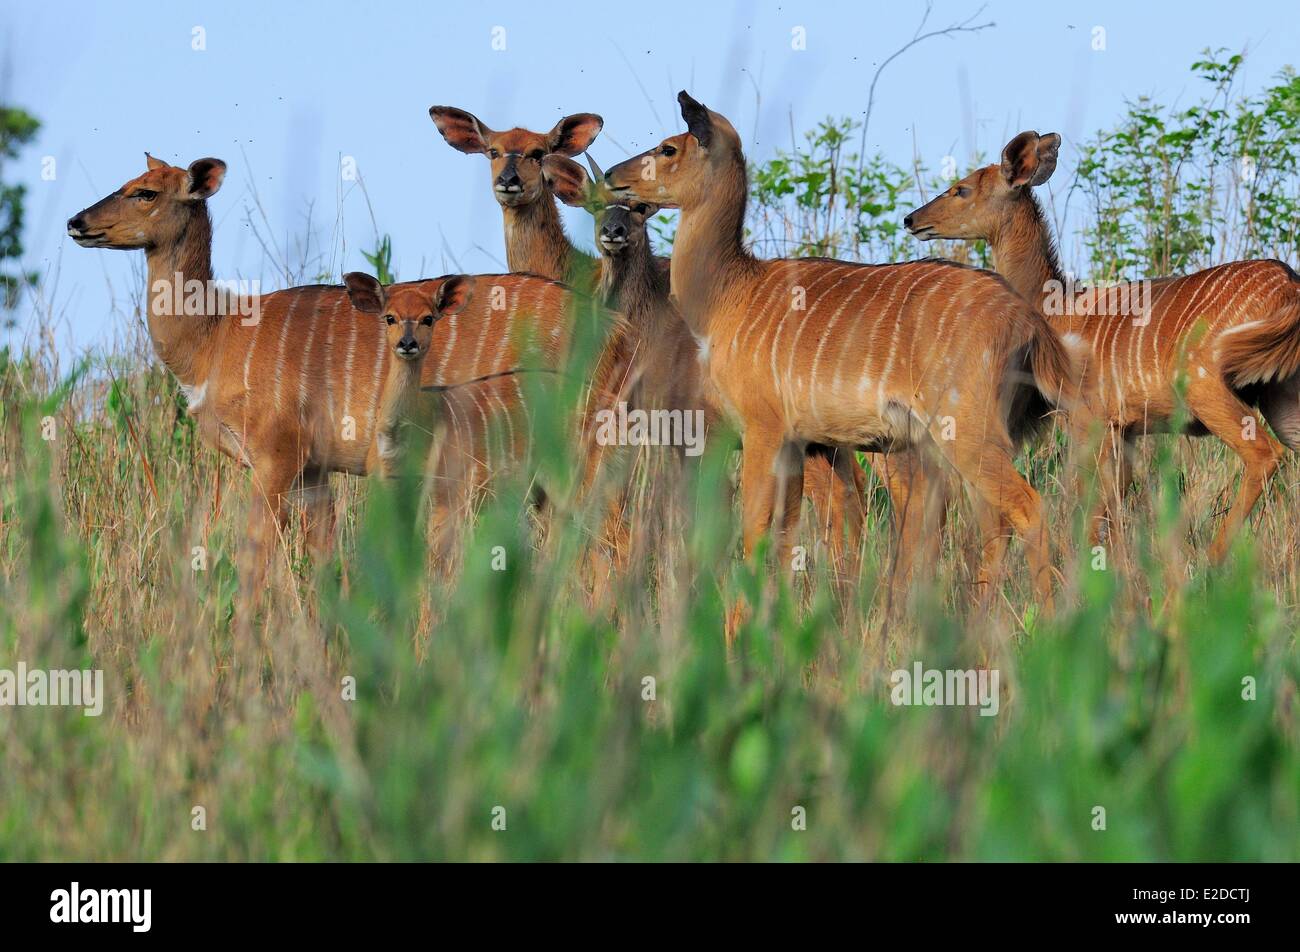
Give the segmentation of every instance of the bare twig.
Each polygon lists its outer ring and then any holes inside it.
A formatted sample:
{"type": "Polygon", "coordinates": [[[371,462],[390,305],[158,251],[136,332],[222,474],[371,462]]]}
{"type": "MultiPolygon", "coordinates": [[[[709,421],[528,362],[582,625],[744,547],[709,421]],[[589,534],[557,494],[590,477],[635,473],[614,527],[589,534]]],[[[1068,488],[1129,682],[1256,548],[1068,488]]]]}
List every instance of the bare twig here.
{"type": "MultiPolygon", "coordinates": [[[[857,173],[860,180],[865,160],[868,128],[874,103],[876,86],[885,68],[909,49],[932,37],[946,36],[950,38],[960,33],[976,33],[995,26],[995,22],[974,23],[983,13],[988,4],[982,5],[966,19],[942,28],[926,31],[926,26],[933,9],[933,0],[927,0],[924,13],[912,38],[889,56],[878,66],[874,73],[869,87],[868,100],[863,120],[857,173]]],[[[862,210],[858,209],[858,216],[860,220],[862,210]]]]}

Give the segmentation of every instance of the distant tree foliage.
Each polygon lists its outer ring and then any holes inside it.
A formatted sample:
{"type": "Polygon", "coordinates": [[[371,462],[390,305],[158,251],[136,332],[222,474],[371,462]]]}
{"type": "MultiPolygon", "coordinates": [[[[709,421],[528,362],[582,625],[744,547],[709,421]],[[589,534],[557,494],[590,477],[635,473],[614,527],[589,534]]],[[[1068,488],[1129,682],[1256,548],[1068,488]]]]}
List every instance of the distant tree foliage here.
{"type": "Polygon", "coordinates": [[[761,252],[775,256],[830,256],[882,261],[898,261],[910,244],[900,221],[907,211],[912,190],[912,173],[875,154],[859,165],[858,155],[844,150],[859,123],[854,120],[826,118],[804,136],[804,146],[791,152],[778,150],[774,158],[751,166],[755,217],[753,226],[755,241],[761,252]]]}
{"type": "Polygon", "coordinates": [[[1084,144],[1075,185],[1086,199],[1088,215],[1078,233],[1092,278],[1103,280],[1188,272],[1225,260],[1269,256],[1294,261],[1300,246],[1297,225],[1300,220],[1300,80],[1289,66],[1257,96],[1244,97],[1234,88],[1244,57],[1208,49],[1190,68],[1207,86],[1198,102],[1186,108],[1167,107],[1144,96],[1130,102],[1119,121],[1084,144]]]}
{"type": "Polygon", "coordinates": [[[21,238],[25,209],[26,186],[19,184],[8,184],[4,178],[4,161],[16,159],[21,148],[33,139],[40,127],[39,121],[24,110],[0,105],[0,308],[11,310],[15,308],[22,286],[35,283],[36,275],[31,273],[15,273],[7,263],[19,260],[23,253],[21,238]]]}

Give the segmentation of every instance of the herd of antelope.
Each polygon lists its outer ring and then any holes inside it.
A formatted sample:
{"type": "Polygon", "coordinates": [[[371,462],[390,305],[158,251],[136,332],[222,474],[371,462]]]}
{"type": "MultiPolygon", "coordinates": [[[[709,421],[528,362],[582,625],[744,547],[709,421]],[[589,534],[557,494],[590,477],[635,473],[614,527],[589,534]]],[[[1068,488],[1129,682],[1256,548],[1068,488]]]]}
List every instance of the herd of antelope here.
{"type": "MultiPolygon", "coordinates": [[[[571,114],[545,134],[516,128],[498,133],[464,110],[436,105],[429,114],[450,147],[488,158],[492,191],[502,209],[509,274],[443,277],[384,286],[368,273],[344,274],[344,286],[298,286],[258,297],[256,321],[202,308],[182,313],[151,294],[147,321],[154,348],[180,385],[205,441],[250,468],[256,493],[244,582],[256,590],[294,497],[307,509],[307,543],[319,554],[333,537],[329,473],[394,475],[406,454],[422,453],[436,512],[449,510],[527,454],[532,423],[523,376],[566,371],[579,310],[596,315],[604,335],[579,426],[589,487],[603,455],[590,438],[590,410],[620,401],[646,410],[702,411],[709,422],[727,418],[742,436],[741,505],[745,557],[775,524],[775,551],[784,565],[806,495],[833,546],[856,551],[866,515],[864,457],[887,486],[894,511],[894,582],[908,582],[915,563],[937,549],[950,471],[964,484],[980,528],[979,599],[996,589],[1010,536],[1021,538],[1037,599],[1050,606],[1054,579],[1041,498],[1012,462],[1017,450],[1055,418],[1097,464],[1101,493],[1091,532],[1103,539],[1129,483],[1133,439],[1187,421],[1181,432],[1216,435],[1244,461],[1241,485],[1208,553],[1221,560],[1288,447],[1300,445],[1300,276],[1279,260],[1238,261],[1182,277],[1155,278],[1144,317],[1108,311],[1094,290],[1080,290],[1062,315],[1044,307],[1045,288],[1065,286],[1053,236],[1032,190],[1053,174],[1061,137],[1024,131],[1006,144],[1000,162],[978,170],[906,217],[904,224],[919,239],[986,239],[997,273],[933,259],[878,266],[824,258],[759,259],[745,245],[747,170],[740,138],[730,121],[682,92],[678,98],[687,131],[606,170],[576,162],[603,128],[596,114],[571,114]],[[593,214],[599,259],[583,254],[565,235],[556,200],[593,214]],[[681,210],[671,260],[654,256],[646,223],[664,207],[681,210]],[[1273,430],[1250,426],[1259,410],[1273,430]]],[[[175,281],[212,283],[210,198],[222,185],[226,163],[207,157],[180,169],[147,155],[147,171],[68,220],[68,234],[83,247],[145,250],[150,289],[175,281]]]]}

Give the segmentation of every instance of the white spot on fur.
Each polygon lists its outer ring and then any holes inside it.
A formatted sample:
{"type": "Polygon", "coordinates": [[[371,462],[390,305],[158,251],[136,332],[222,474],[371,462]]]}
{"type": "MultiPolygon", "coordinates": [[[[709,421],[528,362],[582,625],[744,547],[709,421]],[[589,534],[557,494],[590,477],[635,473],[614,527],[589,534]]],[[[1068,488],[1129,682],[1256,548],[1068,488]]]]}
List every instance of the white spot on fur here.
{"type": "Polygon", "coordinates": [[[1222,332],[1220,336],[1225,336],[1248,330],[1261,325],[1261,321],[1256,320],[1243,323],[1227,329],[1222,332]]]}
{"type": "Polygon", "coordinates": [[[186,400],[189,412],[193,414],[201,405],[206,397],[207,381],[197,387],[189,385],[181,384],[180,388],[186,400]]]}

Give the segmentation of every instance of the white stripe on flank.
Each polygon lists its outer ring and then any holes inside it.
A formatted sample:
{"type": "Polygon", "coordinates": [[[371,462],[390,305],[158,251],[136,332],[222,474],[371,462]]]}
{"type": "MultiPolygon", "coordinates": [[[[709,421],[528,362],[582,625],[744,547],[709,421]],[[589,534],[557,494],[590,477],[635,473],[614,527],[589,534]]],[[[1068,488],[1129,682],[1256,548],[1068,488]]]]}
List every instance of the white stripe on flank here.
{"type": "Polygon", "coordinates": [[[458,313],[453,313],[446,318],[449,322],[449,334],[445,345],[442,359],[438,367],[433,384],[442,385],[445,380],[445,372],[453,353],[457,336],[458,320],[458,313]]]}
{"type": "Polygon", "coordinates": [[[1122,413],[1126,402],[1123,384],[1125,377],[1119,364],[1117,352],[1119,339],[1122,335],[1123,325],[1119,324],[1112,328],[1113,332],[1111,340],[1110,355],[1111,370],[1117,403],[1122,413]]]}
{"type": "Polygon", "coordinates": [[[506,430],[509,435],[509,442],[507,446],[507,453],[517,445],[517,439],[514,425],[513,416],[508,405],[500,393],[498,388],[494,386],[493,392],[502,409],[503,416],[506,423],[506,430]]]}
{"type": "Polygon", "coordinates": [[[277,413],[281,410],[283,373],[287,335],[292,322],[292,316],[298,308],[304,296],[304,292],[299,291],[292,296],[284,317],[278,342],[274,373],[274,391],[273,404],[277,413]]]}
{"type": "Polygon", "coordinates": [[[244,388],[246,392],[250,390],[250,368],[254,350],[260,330],[264,322],[263,320],[259,320],[254,324],[252,334],[250,338],[243,369],[243,378],[244,388]]]}
{"type": "Polygon", "coordinates": [[[514,429],[508,408],[495,383],[490,385],[489,394],[493,401],[501,407],[503,417],[505,421],[504,427],[499,420],[495,427],[500,441],[503,454],[503,460],[509,456],[509,448],[513,446],[514,429]],[[506,443],[507,434],[509,434],[510,442],[506,443]]]}
{"type": "MultiPolygon", "coordinates": [[[[951,309],[964,303],[962,293],[950,294],[940,312],[940,319],[934,337],[934,344],[930,355],[931,361],[938,360],[941,356],[946,358],[944,362],[951,370],[951,357],[948,353],[947,342],[944,333],[951,309]]],[[[942,385],[951,384],[952,376],[951,371],[942,385]]],[[[915,344],[917,335],[913,334],[912,339],[913,347],[915,344]]],[[[925,365],[928,369],[929,362],[925,365]]]]}
{"type": "MultiPolygon", "coordinates": [[[[862,322],[868,333],[867,347],[863,349],[862,356],[863,370],[859,380],[858,391],[859,396],[864,395],[869,384],[871,367],[870,360],[873,352],[871,344],[874,336],[873,332],[883,321],[862,322]]],[[[895,276],[891,283],[891,290],[880,312],[882,316],[888,313],[891,309],[898,290],[904,280],[894,272],[895,276]]],[[[908,293],[920,281],[919,277],[908,287],[908,293]]],[[[846,352],[850,352],[846,347],[846,352]]]]}
{"type": "Polygon", "coordinates": [[[343,412],[344,416],[351,416],[352,375],[358,328],[358,320],[350,320],[348,349],[344,360],[344,385],[343,412]]]}
{"type": "MultiPolygon", "coordinates": [[[[508,347],[510,346],[513,334],[513,325],[519,310],[512,309],[506,316],[505,325],[500,334],[500,345],[494,358],[492,369],[488,372],[497,372],[506,369],[504,363],[508,347]]],[[[534,300],[531,313],[535,315],[539,311],[537,300],[534,300]]],[[[540,287],[536,288],[539,293],[533,297],[540,298],[540,287]]]]}
{"type": "MultiPolygon", "coordinates": [[[[855,297],[872,285],[871,277],[878,273],[873,269],[864,269],[858,286],[845,295],[844,299],[827,324],[816,349],[810,373],[811,412],[815,420],[819,418],[817,403],[818,386],[817,381],[817,372],[822,352],[831,335],[833,328],[855,297]]],[[[840,387],[840,375],[837,368],[831,389],[832,400],[840,387]]]]}
{"type": "MultiPolygon", "coordinates": [[[[776,273],[780,278],[762,303],[749,312],[749,325],[744,338],[740,341],[740,350],[749,350],[754,362],[754,368],[758,369],[768,332],[776,332],[777,326],[772,323],[771,313],[780,312],[782,316],[789,312],[791,290],[798,286],[809,269],[800,267],[796,260],[791,262],[789,268],[782,268],[776,273]],[[785,298],[785,308],[780,307],[780,298],[785,298]]],[[[806,288],[803,303],[807,306],[806,288]]],[[[814,272],[813,281],[817,280],[814,272]]]]}
{"type": "MultiPolygon", "coordinates": [[[[786,388],[782,386],[782,379],[777,367],[777,353],[787,317],[793,312],[788,301],[785,308],[779,312],[779,318],[775,324],[770,351],[770,365],[774,392],[780,400],[784,411],[788,414],[793,400],[793,387],[786,388]]],[[[841,265],[824,267],[821,274],[814,275],[813,279],[805,289],[804,298],[804,313],[800,323],[801,328],[820,302],[820,294],[816,298],[811,294],[812,288],[821,279],[828,279],[846,267],[841,265]]],[[[792,376],[795,350],[792,346],[787,366],[786,377],[787,383],[792,376]]],[[[764,341],[760,336],[759,345],[764,341]]]]}
{"type": "Polygon", "coordinates": [[[519,376],[516,374],[511,377],[515,392],[516,405],[522,410],[525,421],[527,442],[519,450],[526,451],[531,445],[533,426],[533,421],[519,381],[519,376]]]}
{"type": "MultiPolygon", "coordinates": [[[[893,329],[889,332],[890,340],[890,345],[885,365],[882,371],[878,387],[878,399],[882,407],[885,401],[885,388],[889,382],[890,374],[895,360],[898,342],[898,338],[904,316],[907,314],[907,305],[913,289],[927,276],[929,269],[919,268],[923,272],[921,276],[908,291],[899,305],[893,329]]],[[[930,285],[925,294],[925,301],[927,305],[943,281],[938,279],[930,281],[930,285]]],[[[880,326],[887,326],[883,319],[880,326]]]]}
{"type": "Polygon", "coordinates": [[[1256,294],[1262,291],[1266,293],[1267,289],[1260,286],[1271,283],[1269,269],[1263,267],[1247,269],[1233,269],[1226,274],[1227,280],[1223,294],[1224,302],[1207,304],[1202,311],[1210,314],[1207,324],[1207,334],[1213,334],[1226,318],[1232,323],[1240,310],[1254,303],[1256,294]]]}
{"type": "MultiPolygon", "coordinates": [[[[1173,325],[1173,331],[1176,340],[1181,340],[1184,329],[1184,320],[1189,325],[1195,323],[1196,315],[1193,306],[1207,286],[1212,281],[1204,280],[1186,294],[1185,302],[1173,325]]],[[[1189,283],[1185,278],[1181,288],[1186,289],[1189,283]]]]}
{"type": "Polygon", "coordinates": [[[1224,279],[1218,283],[1222,286],[1206,302],[1200,310],[1202,315],[1210,314],[1206,329],[1205,342],[1222,335],[1217,331],[1217,327],[1224,321],[1225,313],[1235,313],[1243,300],[1249,300],[1249,293],[1253,291],[1253,275],[1249,275],[1246,281],[1240,285],[1235,283],[1233,274],[1226,267],[1222,275],[1224,279]],[[1226,305],[1219,301],[1226,293],[1227,299],[1226,305]],[[1250,287],[1250,292],[1245,291],[1250,287]]]}
{"type": "Polygon", "coordinates": [[[1259,285],[1271,284],[1274,274],[1272,269],[1261,266],[1250,275],[1248,280],[1233,288],[1228,317],[1231,323],[1235,324],[1241,311],[1253,303],[1256,295],[1267,289],[1260,289],[1259,285]]]}
{"type": "MultiPolygon", "coordinates": [[[[751,299],[757,304],[750,316],[750,321],[744,326],[738,329],[732,341],[739,340],[742,349],[750,349],[751,337],[755,331],[765,332],[769,326],[764,318],[776,295],[782,293],[788,296],[789,290],[795,284],[787,282],[783,285],[777,280],[791,272],[797,277],[800,269],[799,262],[786,260],[775,264],[790,266],[786,267],[773,266],[768,275],[763,278],[751,299]],[[773,281],[772,286],[767,287],[767,298],[761,303],[757,303],[768,280],[773,281]]],[[[756,367],[759,349],[756,344],[750,352],[756,367]]]]}
{"type": "Polygon", "coordinates": [[[1098,393],[1104,395],[1105,383],[1104,334],[1107,327],[1104,321],[1097,320],[1094,316],[1090,321],[1093,327],[1093,332],[1089,345],[1091,352],[1096,356],[1095,365],[1098,393]]]}
{"type": "Polygon", "coordinates": [[[307,371],[312,362],[312,348],[318,325],[322,315],[318,313],[313,313],[309,319],[308,337],[300,358],[299,365],[298,408],[300,418],[304,415],[307,401],[307,371]]]}
{"type": "MultiPolygon", "coordinates": [[[[1154,303],[1154,293],[1151,299],[1144,302],[1146,313],[1144,322],[1134,325],[1139,316],[1133,311],[1133,305],[1141,293],[1142,282],[1138,281],[1119,286],[1115,300],[1117,305],[1126,300],[1122,292],[1126,292],[1129,313],[1112,317],[1112,320],[1123,320],[1129,336],[1129,366],[1136,374],[1138,386],[1144,403],[1148,402],[1152,387],[1151,379],[1159,380],[1159,360],[1158,343],[1153,340],[1153,363],[1147,365],[1143,356],[1143,342],[1148,328],[1157,324],[1157,313],[1154,303]],[[1132,331],[1136,325],[1136,334],[1132,331]]],[[[1159,327],[1152,329],[1153,338],[1159,338],[1159,327]]]]}
{"type": "Polygon", "coordinates": [[[385,324],[376,321],[376,328],[378,335],[378,339],[374,372],[371,382],[371,390],[367,415],[367,437],[372,433],[377,423],[377,418],[382,376],[387,350],[386,344],[387,334],[385,324]]]}
{"type": "Polygon", "coordinates": [[[1164,375],[1163,355],[1161,351],[1161,344],[1167,338],[1168,330],[1165,321],[1166,315],[1165,300],[1171,293],[1172,282],[1167,282],[1153,289],[1150,301],[1148,302],[1150,322],[1154,329],[1151,334],[1151,344],[1152,360],[1150,366],[1154,377],[1159,381],[1161,386],[1167,385],[1164,375]]]}
{"type": "MultiPolygon", "coordinates": [[[[1143,366],[1142,355],[1142,343],[1147,327],[1154,322],[1154,316],[1150,308],[1150,302],[1145,302],[1148,309],[1146,316],[1145,323],[1139,324],[1136,335],[1131,335],[1136,338],[1130,350],[1130,365],[1136,369],[1139,387],[1145,399],[1149,392],[1146,374],[1143,366]]],[[[1135,292],[1140,294],[1141,282],[1131,282],[1123,286],[1128,292],[1127,298],[1130,311],[1132,311],[1135,292]]],[[[1131,322],[1135,320],[1136,314],[1130,313],[1123,318],[1131,322]]],[[[1123,300],[1122,296],[1117,296],[1117,300],[1123,300]]],[[[1134,325],[1130,323],[1130,328],[1134,325]]]]}
{"type": "Polygon", "coordinates": [[[479,363],[489,328],[493,322],[496,311],[490,307],[480,327],[480,333],[473,359],[469,367],[464,370],[463,375],[467,378],[480,377],[479,363]]]}
{"type": "MultiPolygon", "coordinates": [[[[456,442],[462,446],[464,445],[465,437],[465,425],[461,420],[460,416],[456,413],[455,405],[456,401],[448,394],[444,393],[442,396],[443,407],[451,418],[451,429],[455,436],[456,442]]],[[[447,451],[445,448],[443,452],[445,458],[447,451]]]]}
{"type": "Polygon", "coordinates": [[[324,377],[326,389],[328,424],[331,432],[336,432],[336,419],[334,409],[334,401],[333,388],[334,382],[332,373],[333,359],[334,333],[340,308],[346,303],[351,311],[350,300],[344,294],[336,303],[335,307],[329,319],[325,352],[325,360],[324,377]]]}
{"type": "MultiPolygon", "coordinates": [[[[853,277],[859,269],[848,265],[825,268],[827,277],[839,272],[840,276],[835,282],[817,293],[816,302],[811,301],[813,286],[817,280],[811,282],[805,292],[805,312],[791,343],[786,375],[788,380],[793,374],[794,364],[802,334],[809,319],[818,305],[845,281],[853,277]]],[[[809,386],[815,388],[815,383],[810,377],[809,386]]],[[[826,328],[824,326],[822,341],[824,341],[826,328]]]]}
{"type": "Polygon", "coordinates": [[[482,436],[481,441],[484,450],[485,464],[491,467],[490,424],[488,416],[480,399],[476,388],[471,388],[470,395],[479,414],[482,426],[481,431],[482,436]]]}

